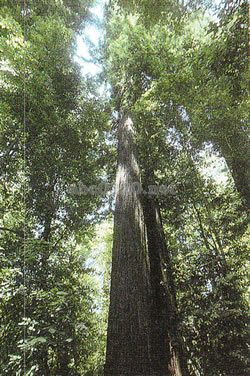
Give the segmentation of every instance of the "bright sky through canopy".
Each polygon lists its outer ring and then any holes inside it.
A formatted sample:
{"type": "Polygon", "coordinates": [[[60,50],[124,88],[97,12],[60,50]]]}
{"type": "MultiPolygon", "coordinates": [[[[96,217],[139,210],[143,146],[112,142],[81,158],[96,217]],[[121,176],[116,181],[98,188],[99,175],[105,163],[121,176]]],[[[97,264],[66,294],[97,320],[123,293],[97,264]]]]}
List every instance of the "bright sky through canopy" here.
{"type": "MultiPolygon", "coordinates": [[[[89,51],[90,47],[88,41],[96,47],[97,47],[100,39],[102,35],[102,32],[94,22],[92,22],[85,27],[81,35],[77,36],[77,51],[75,59],[80,65],[82,69],[82,73],[85,75],[89,74],[91,75],[95,75],[101,72],[101,67],[96,64],[97,63],[90,61],[93,60],[89,51]]],[[[99,22],[102,22],[104,15],[104,6],[106,2],[105,0],[100,0],[95,2],[95,5],[91,9],[91,13],[95,19],[97,18],[99,22]]]]}
{"type": "MultiPolygon", "coordinates": [[[[85,27],[81,35],[77,36],[77,50],[76,54],[75,59],[81,66],[83,75],[95,75],[101,72],[101,67],[91,60],[93,60],[90,53],[90,47],[88,41],[96,47],[97,47],[99,42],[102,35],[102,32],[94,22],[92,22],[85,27]]],[[[93,18],[97,18],[99,22],[103,22],[104,12],[104,7],[108,0],[97,0],[94,5],[90,10],[93,16],[93,18]]],[[[218,20],[217,15],[212,11],[210,15],[214,20],[218,20]]],[[[221,5],[221,0],[214,0],[214,5],[217,6],[221,5]]]]}

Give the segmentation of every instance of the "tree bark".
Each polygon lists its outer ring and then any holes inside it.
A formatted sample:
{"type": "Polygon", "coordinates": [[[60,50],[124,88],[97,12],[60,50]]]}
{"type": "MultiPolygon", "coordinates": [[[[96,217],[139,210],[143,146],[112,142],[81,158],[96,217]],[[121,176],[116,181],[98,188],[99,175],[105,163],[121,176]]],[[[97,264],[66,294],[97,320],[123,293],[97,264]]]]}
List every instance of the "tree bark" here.
{"type": "MultiPolygon", "coordinates": [[[[161,338],[160,346],[164,341],[166,345],[158,350],[167,354],[168,366],[171,375],[180,376],[189,376],[189,371],[187,365],[187,361],[182,338],[179,333],[177,308],[176,299],[171,262],[171,258],[167,247],[159,208],[155,197],[145,196],[143,201],[145,222],[147,231],[148,248],[151,270],[151,286],[153,298],[152,303],[153,330],[158,333],[157,338],[161,338]]],[[[149,183],[149,177],[147,184],[149,183]]]]}
{"type": "Polygon", "coordinates": [[[238,130],[223,140],[219,140],[218,143],[222,154],[226,162],[234,180],[235,186],[241,197],[244,205],[248,211],[250,208],[250,157],[249,142],[247,132],[238,130]]]}
{"type": "Polygon", "coordinates": [[[155,266],[150,264],[149,256],[147,250],[144,218],[140,191],[135,186],[139,187],[140,181],[140,173],[135,154],[134,129],[130,116],[123,115],[118,126],[118,169],[116,181],[116,203],[114,217],[114,232],[111,281],[110,304],[108,326],[106,362],[104,376],[169,376],[167,355],[170,350],[166,342],[166,338],[163,334],[165,328],[162,313],[157,311],[153,297],[156,293],[151,287],[151,277],[155,266]],[[152,314],[155,318],[152,326],[152,314]]]}

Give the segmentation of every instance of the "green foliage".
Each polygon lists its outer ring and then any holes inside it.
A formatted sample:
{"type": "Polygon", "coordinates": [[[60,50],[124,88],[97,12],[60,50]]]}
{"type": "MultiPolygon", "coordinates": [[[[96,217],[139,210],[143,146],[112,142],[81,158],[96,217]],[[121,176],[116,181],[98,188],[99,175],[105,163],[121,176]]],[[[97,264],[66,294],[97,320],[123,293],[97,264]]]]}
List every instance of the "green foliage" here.
{"type": "Polygon", "coordinates": [[[186,345],[191,375],[220,376],[246,375],[246,274],[247,244],[249,240],[245,207],[249,197],[249,153],[247,129],[248,103],[247,70],[247,4],[243,1],[233,2],[231,9],[223,1],[217,21],[211,15],[209,1],[158,1],[155,7],[151,1],[111,1],[106,11],[106,38],[101,58],[104,70],[103,77],[111,86],[111,99],[104,103],[93,80],[82,77],[79,66],[74,62],[76,35],[87,21],[92,0],[56,0],[30,1],[26,13],[21,10],[21,2],[2,0],[0,27],[0,81],[1,85],[0,118],[0,282],[1,286],[0,317],[1,375],[24,375],[24,354],[26,354],[26,375],[101,375],[104,362],[109,296],[112,232],[109,220],[97,224],[106,214],[101,196],[74,194],[70,189],[74,184],[98,185],[106,174],[114,176],[113,145],[109,124],[116,121],[117,111],[128,110],[133,118],[137,133],[137,145],[144,187],[148,186],[148,176],[153,173],[155,182],[171,187],[170,194],[157,197],[173,266],[179,315],[178,327],[186,345]],[[216,162],[223,160],[224,172],[215,167],[212,177],[205,176],[212,167],[211,158],[206,155],[208,149],[216,162]],[[206,167],[202,156],[208,157],[206,167]]]}
{"type": "Polygon", "coordinates": [[[73,60],[74,56],[75,31],[79,28],[90,2],[77,2],[47,1],[34,4],[30,1],[26,16],[21,17],[21,5],[5,4],[1,19],[1,82],[3,90],[1,101],[1,219],[1,270],[0,274],[2,297],[0,306],[1,318],[1,347],[4,351],[0,364],[0,373],[21,375],[24,371],[24,354],[26,354],[26,374],[75,375],[87,372],[89,356],[97,350],[94,336],[97,317],[94,299],[96,292],[91,272],[85,265],[86,256],[77,245],[79,239],[88,246],[92,231],[90,216],[102,202],[100,197],[73,194],[70,190],[71,185],[81,182],[90,185],[99,183],[102,170],[100,159],[107,119],[101,102],[97,103],[94,85],[81,77],[80,70],[73,60]],[[24,40],[24,23],[26,23],[26,40],[24,40]]]}
{"type": "Polygon", "coordinates": [[[175,281],[179,311],[179,329],[184,339],[188,356],[191,375],[247,375],[246,322],[246,279],[247,241],[245,204],[249,197],[249,150],[246,125],[247,113],[247,88],[246,84],[247,54],[246,4],[236,4],[231,8],[222,8],[218,21],[214,21],[210,14],[202,9],[180,10],[178,2],[174,3],[176,17],[170,11],[161,19],[161,1],[155,9],[150,2],[118,2],[121,8],[110,8],[105,51],[106,73],[112,85],[113,105],[116,111],[130,111],[137,133],[137,141],[144,186],[150,184],[148,177],[154,175],[154,182],[171,187],[171,194],[158,197],[175,274],[175,281]],[[205,168],[201,156],[210,148],[217,162],[223,156],[225,169],[224,173],[216,171],[211,179],[204,179],[205,168]],[[224,175],[226,184],[216,182],[219,174],[224,175]],[[152,10],[146,8],[146,3],[151,5],[152,10]],[[153,17],[157,9],[159,17],[153,17]],[[150,23],[145,20],[150,17],[150,23]]]}
{"type": "MultiPolygon", "coordinates": [[[[164,223],[166,223],[166,236],[171,250],[175,273],[175,281],[179,311],[180,326],[188,351],[190,362],[190,369],[205,375],[224,375],[247,374],[247,348],[246,344],[247,328],[247,319],[245,315],[247,307],[246,297],[247,281],[246,267],[248,250],[247,245],[248,234],[245,230],[246,217],[241,214],[240,201],[231,188],[222,188],[212,181],[205,182],[194,170],[186,170],[185,177],[176,192],[171,205],[163,202],[164,223]]],[[[183,170],[183,162],[181,162],[179,176],[183,170]]]]}

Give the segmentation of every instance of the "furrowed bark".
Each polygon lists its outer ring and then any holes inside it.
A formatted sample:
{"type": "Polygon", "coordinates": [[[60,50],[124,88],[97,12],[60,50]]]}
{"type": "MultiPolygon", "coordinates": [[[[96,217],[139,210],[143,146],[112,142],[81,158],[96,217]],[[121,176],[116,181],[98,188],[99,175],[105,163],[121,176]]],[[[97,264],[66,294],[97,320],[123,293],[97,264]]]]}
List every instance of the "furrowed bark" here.
{"type": "Polygon", "coordinates": [[[161,334],[163,330],[158,330],[158,325],[162,326],[162,322],[156,323],[159,314],[156,314],[155,322],[152,327],[152,312],[155,314],[150,278],[154,267],[150,266],[146,243],[145,226],[140,192],[135,187],[140,181],[140,173],[135,154],[134,131],[132,120],[128,115],[124,115],[119,123],[118,132],[118,169],[116,183],[116,204],[114,218],[114,232],[110,302],[107,342],[107,352],[104,376],[169,376],[167,365],[167,348],[165,339],[161,334]]]}
{"type": "Polygon", "coordinates": [[[164,341],[166,345],[160,352],[164,352],[168,362],[168,369],[171,375],[180,376],[189,376],[190,374],[187,365],[187,361],[182,338],[179,333],[177,308],[171,262],[171,258],[167,247],[159,209],[156,201],[153,197],[145,196],[143,201],[144,205],[144,214],[147,232],[149,258],[151,267],[151,286],[153,298],[152,313],[154,327],[153,330],[158,333],[158,338],[161,338],[161,345],[164,341]]]}

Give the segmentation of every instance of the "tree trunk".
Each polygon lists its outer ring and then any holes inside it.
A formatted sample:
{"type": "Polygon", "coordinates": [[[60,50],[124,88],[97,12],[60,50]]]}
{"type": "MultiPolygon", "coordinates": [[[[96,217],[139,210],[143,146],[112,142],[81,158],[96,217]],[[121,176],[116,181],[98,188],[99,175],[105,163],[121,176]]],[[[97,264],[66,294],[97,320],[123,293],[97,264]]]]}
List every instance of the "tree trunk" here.
{"type": "Polygon", "coordinates": [[[221,152],[226,161],[227,165],[231,172],[235,185],[235,186],[241,197],[245,207],[249,210],[250,208],[250,157],[249,142],[247,133],[239,130],[234,132],[225,139],[218,142],[220,147],[221,152]]]}
{"type": "Polygon", "coordinates": [[[146,243],[145,227],[140,193],[134,186],[140,183],[140,174],[135,152],[133,123],[130,116],[126,115],[121,118],[118,128],[118,169],[116,183],[116,204],[114,218],[114,232],[111,281],[110,303],[107,342],[107,350],[104,376],[166,376],[170,375],[167,367],[168,361],[167,357],[168,349],[165,338],[162,334],[163,328],[158,329],[162,324],[161,315],[156,312],[152,298],[150,280],[153,266],[150,266],[146,243]],[[157,321],[158,317],[161,322],[152,326],[152,310],[157,321]]]}
{"type": "MultiPolygon", "coordinates": [[[[38,284],[38,288],[41,288],[44,292],[48,292],[48,269],[49,247],[49,241],[51,233],[51,224],[52,220],[51,216],[47,216],[45,221],[44,230],[41,237],[42,244],[41,251],[42,249],[41,266],[41,272],[38,284]]],[[[42,376],[48,376],[51,374],[49,365],[48,364],[48,344],[42,344],[39,349],[38,356],[39,369],[38,374],[42,376]]],[[[48,314],[48,310],[45,303],[43,314],[43,320],[49,325],[50,318],[48,314]]],[[[42,326],[41,331],[41,335],[46,336],[46,330],[42,326]]]]}
{"type": "MultiPolygon", "coordinates": [[[[164,341],[166,345],[164,348],[158,349],[165,352],[168,345],[167,357],[168,355],[168,368],[171,375],[180,376],[189,376],[187,361],[182,339],[179,334],[177,308],[171,262],[171,258],[167,247],[159,209],[156,200],[152,197],[146,196],[144,199],[144,213],[147,232],[148,248],[151,270],[151,286],[153,294],[152,305],[152,313],[154,326],[153,330],[158,333],[157,337],[161,339],[160,344],[164,341]]],[[[150,182],[148,178],[147,184],[150,182]]]]}

